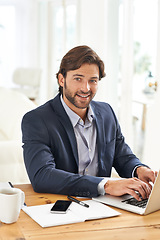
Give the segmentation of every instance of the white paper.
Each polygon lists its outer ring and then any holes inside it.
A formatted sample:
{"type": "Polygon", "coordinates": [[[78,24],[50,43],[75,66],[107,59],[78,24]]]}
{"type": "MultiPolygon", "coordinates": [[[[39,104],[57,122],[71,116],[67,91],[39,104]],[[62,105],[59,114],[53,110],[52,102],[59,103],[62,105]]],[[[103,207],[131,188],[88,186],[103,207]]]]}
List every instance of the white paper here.
{"type": "Polygon", "coordinates": [[[70,209],[78,215],[82,216],[87,220],[97,219],[104,218],[112,217],[120,215],[120,213],[105,205],[99,202],[97,202],[93,200],[82,201],[90,206],[87,208],[78,204],[73,202],[70,208],[70,209]]]}
{"type": "Polygon", "coordinates": [[[83,201],[89,205],[89,208],[87,208],[78,204],[74,202],[72,202],[67,213],[63,214],[60,214],[50,213],[50,209],[52,208],[53,204],[40,205],[36,206],[28,206],[30,207],[25,206],[23,207],[23,211],[27,213],[33,220],[37,222],[40,226],[44,227],[48,227],[62,225],[80,222],[84,222],[86,220],[96,219],[108,217],[118,216],[120,213],[101,203],[91,200],[87,200],[89,201],[83,201]]]}

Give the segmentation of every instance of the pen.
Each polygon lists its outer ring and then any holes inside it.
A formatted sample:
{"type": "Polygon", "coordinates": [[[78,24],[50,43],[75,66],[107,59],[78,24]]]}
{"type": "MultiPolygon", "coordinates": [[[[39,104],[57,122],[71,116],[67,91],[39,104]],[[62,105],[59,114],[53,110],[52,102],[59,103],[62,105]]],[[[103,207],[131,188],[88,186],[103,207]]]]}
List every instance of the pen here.
{"type": "Polygon", "coordinates": [[[8,182],[11,187],[14,188],[14,187],[11,182],[8,182]]]}
{"type": "Polygon", "coordinates": [[[88,209],[89,205],[85,203],[74,198],[70,196],[68,196],[68,199],[73,201],[74,202],[75,202],[81,205],[82,206],[87,207],[88,209]]]}

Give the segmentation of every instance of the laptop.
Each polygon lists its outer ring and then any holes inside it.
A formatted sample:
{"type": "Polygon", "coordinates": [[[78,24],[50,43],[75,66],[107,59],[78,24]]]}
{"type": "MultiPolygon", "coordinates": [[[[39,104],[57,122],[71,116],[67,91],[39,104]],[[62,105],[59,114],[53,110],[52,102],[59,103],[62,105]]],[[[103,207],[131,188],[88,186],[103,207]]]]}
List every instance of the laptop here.
{"type": "Polygon", "coordinates": [[[97,198],[92,198],[93,200],[104,203],[108,205],[112,206],[125,210],[136,213],[142,215],[146,215],[155,211],[160,210],[160,171],[159,171],[156,179],[154,184],[150,195],[148,199],[144,199],[141,201],[140,202],[138,201],[130,195],[128,194],[122,195],[124,196],[117,197],[106,194],[106,195],[95,197],[97,198]]]}

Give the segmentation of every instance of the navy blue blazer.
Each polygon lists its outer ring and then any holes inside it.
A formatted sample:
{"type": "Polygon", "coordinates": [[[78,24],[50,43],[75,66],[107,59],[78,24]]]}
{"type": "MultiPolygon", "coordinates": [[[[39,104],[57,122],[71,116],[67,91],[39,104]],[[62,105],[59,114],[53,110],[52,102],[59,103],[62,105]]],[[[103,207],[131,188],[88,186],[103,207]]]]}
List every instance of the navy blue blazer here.
{"type": "Polygon", "coordinates": [[[73,128],[71,122],[62,105],[60,99],[59,93],[55,98],[49,101],[43,105],[25,114],[22,121],[22,127],[24,160],[27,172],[33,187],[36,192],[45,192],[50,193],[92,197],[98,196],[97,186],[104,177],[110,177],[112,168],[113,166],[120,176],[127,178],[132,177],[132,172],[136,165],[142,165],[138,158],[134,155],[129,147],[125,142],[117,119],[111,107],[106,103],[92,101],[91,104],[95,117],[97,129],[98,159],[98,177],[92,176],[83,176],[78,173],[78,154],[76,140],[73,128]]]}

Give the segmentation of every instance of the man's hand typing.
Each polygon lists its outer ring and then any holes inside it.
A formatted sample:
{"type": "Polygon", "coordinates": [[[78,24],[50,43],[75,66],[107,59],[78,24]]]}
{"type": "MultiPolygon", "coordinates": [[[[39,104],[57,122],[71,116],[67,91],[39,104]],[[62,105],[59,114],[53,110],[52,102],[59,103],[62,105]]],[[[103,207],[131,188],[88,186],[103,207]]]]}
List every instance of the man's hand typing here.
{"type": "Polygon", "coordinates": [[[150,187],[151,189],[152,187],[151,185],[150,182],[154,183],[157,175],[159,173],[156,171],[154,171],[149,168],[141,166],[142,167],[138,167],[136,170],[136,176],[141,180],[148,184],[150,187]]]}
{"type": "Polygon", "coordinates": [[[120,196],[125,194],[129,194],[133,196],[133,197],[139,201],[141,200],[140,195],[144,199],[148,198],[151,192],[151,188],[148,184],[143,181],[142,181],[139,179],[134,177],[134,178],[125,179],[115,180],[108,180],[104,187],[106,193],[115,196],[120,196]]]}

